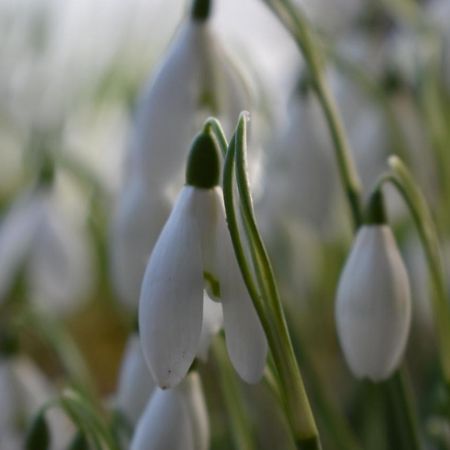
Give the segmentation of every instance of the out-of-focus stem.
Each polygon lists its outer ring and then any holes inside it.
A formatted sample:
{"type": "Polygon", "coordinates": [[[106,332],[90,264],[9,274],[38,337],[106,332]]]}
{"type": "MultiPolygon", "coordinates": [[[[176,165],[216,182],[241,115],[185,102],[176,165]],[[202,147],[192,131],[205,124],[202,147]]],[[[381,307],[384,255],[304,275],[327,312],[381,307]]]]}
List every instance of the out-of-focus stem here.
{"type": "Polygon", "coordinates": [[[338,113],[335,101],[325,80],[324,68],[319,50],[313,39],[307,23],[301,11],[288,0],[263,0],[276,14],[293,36],[307,63],[312,83],[321,106],[330,131],[335,150],[339,170],[342,182],[352,213],[354,227],[357,228],[362,222],[361,185],[354,163],[351,156],[349,144],[344,129],[343,124],[338,113]]]}

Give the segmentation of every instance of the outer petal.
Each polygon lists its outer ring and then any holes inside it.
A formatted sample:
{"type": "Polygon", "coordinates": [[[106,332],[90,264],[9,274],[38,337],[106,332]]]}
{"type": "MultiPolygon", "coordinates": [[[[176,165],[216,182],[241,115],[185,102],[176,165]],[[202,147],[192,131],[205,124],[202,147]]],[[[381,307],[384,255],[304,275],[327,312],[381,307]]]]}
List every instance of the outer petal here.
{"type": "Polygon", "coordinates": [[[146,265],[154,245],[170,213],[170,204],[166,197],[157,190],[150,187],[139,175],[130,180],[123,193],[119,203],[113,226],[111,244],[111,257],[113,280],[120,299],[124,305],[133,310],[137,309],[141,287],[146,265]]]}
{"type": "Polygon", "coordinates": [[[205,25],[193,23],[189,21],[180,28],[169,50],[166,58],[162,63],[156,75],[149,84],[142,96],[136,116],[136,123],[134,131],[131,137],[131,151],[133,155],[131,160],[138,164],[134,169],[150,180],[153,185],[161,187],[178,180],[180,184],[187,153],[187,145],[195,134],[195,112],[197,108],[200,94],[200,50],[204,42],[204,35],[205,25]]]}
{"type": "Polygon", "coordinates": [[[139,336],[135,333],[128,341],[119,377],[117,393],[116,407],[124,414],[126,418],[133,427],[137,424],[138,420],[142,413],[155,386],[155,383],[149,371],[142,353],[139,336]]]}
{"type": "Polygon", "coordinates": [[[218,278],[220,282],[221,298],[223,307],[225,335],[228,352],[233,365],[241,377],[248,383],[257,383],[261,377],[264,369],[267,351],[267,341],[259,319],[250,298],[238,267],[231,241],[226,225],[225,217],[220,189],[216,188],[215,193],[219,217],[215,234],[216,262],[219,273],[218,278]]]}
{"type": "Polygon", "coordinates": [[[390,228],[386,225],[380,226],[363,226],[359,231],[339,283],[336,304],[336,318],[338,335],[347,361],[353,373],[358,377],[368,377],[375,382],[389,377],[399,364],[405,348],[410,327],[411,309],[410,292],[407,274],[390,228]]]}
{"type": "Polygon", "coordinates": [[[203,301],[203,279],[199,229],[196,216],[191,208],[195,192],[195,188],[185,187],[181,192],[174,208],[155,246],[146,269],[142,286],[139,308],[139,318],[142,348],[152,374],[158,385],[164,388],[172,387],[179,383],[187,372],[197,352],[201,330],[203,301]]]}

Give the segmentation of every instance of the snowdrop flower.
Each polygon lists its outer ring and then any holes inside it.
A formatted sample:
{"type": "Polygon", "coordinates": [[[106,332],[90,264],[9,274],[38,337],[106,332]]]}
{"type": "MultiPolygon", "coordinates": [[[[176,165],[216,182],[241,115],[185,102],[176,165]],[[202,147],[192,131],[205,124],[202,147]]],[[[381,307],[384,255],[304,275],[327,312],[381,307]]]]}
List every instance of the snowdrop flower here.
{"type": "Polygon", "coordinates": [[[209,443],[209,425],[206,407],[201,387],[200,379],[197,373],[190,373],[186,379],[174,389],[166,390],[156,389],[151,398],[139,422],[131,444],[130,450],[207,450],[209,443]]]}
{"type": "Polygon", "coordinates": [[[265,336],[237,265],[225,219],[222,195],[218,184],[220,164],[218,150],[212,137],[207,133],[202,133],[195,140],[190,154],[186,176],[186,185],[181,191],[170,216],[161,233],[150,257],[143,280],[139,308],[139,323],[143,351],[153,376],[159,386],[166,388],[176,386],[186,374],[199,350],[203,313],[203,292],[206,281],[211,295],[220,299],[223,309],[225,335],[229,355],[236,370],[246,382],[257,382],[260,378],[264,367],[267,348],[265,336]]]}
{"type": "MultiPolygon", "coordinates": [[[[48,382],[30,360],[23,356],[0,354],[0,448],[11,450],[23,450],[26,422],[32,419],[42,405],[51,398],[54,393],[48,382]]],[[[73,426],[59,411],[51,410],[46,415],[51,436],[51,450],[57,450],[66,447],[73,431],[73,426]]]]}
{"type": "Polygon", "coordinates": [[[389,377],[399,365],[404,352],[409,332],[411,317],[411,303],[408,276],[390,227],[384,223],[371,223],[363,226],[359,230],[339,282],[336,303],[336,319],[338,336],[347,362],[354,375],[359,378],[367,377],[373,381],[380,381],[389,377]]]}
{"type": "Polygon", "coordinates": [[[92,261],[86,237],[80,228],[66,216],[50,186],[39,186],[21,197],[10,209],[0,224],[0,301],[4,300],[20,271],[24,270],[25,278],[31,300],[49,312],[58,313],[69,313],[79,304],[78,300],[86,297],[92,285],[92,261]]]}
{"type": "Polygon", "coordinates": [[[170,189],[176,193],[181,185],[186,155],[186,142],[190,142],[199,126],[209,115],[213,114],[221,119],[226,130],[230,130],[241,110],[249,108],[247,89],[240,75],[235,69],[209,23],[210,1],[201,1],[196,0],[193,4],[191,15],[180,27],[164,59],[144,91],[139,103],[130,144],[133,164],[132,173],[139,173],[155,187],[159,189],[170,189]]]}
{"type": "Polygon", "coordinates": [[[141,346],[138,334],[134,333],[129,339],[125,351],[124,357],[119,376],[116,403],[116,407],[123,415],[126,421],[134,427],[137,423],[153,391],[155,384],[146,364],[142,353],[141,346]]]}
{"type": "Polygon", "coordinates": [[[287,124],[275,138],[272,146],[274,150],[268,161],[267,177],[269,178],[266,195],[262,200],[263,206],[267,205],[268,209],[267,213],[268,219],[289,216],[298,221],[309,224],[316,229],[324,229],[329,222],[330,213],[335,202],[337,183],[333,149],[325,121],[316,100],[311,94],[308,87],[303,83],[294,93],[291,100],[287,124]]]}

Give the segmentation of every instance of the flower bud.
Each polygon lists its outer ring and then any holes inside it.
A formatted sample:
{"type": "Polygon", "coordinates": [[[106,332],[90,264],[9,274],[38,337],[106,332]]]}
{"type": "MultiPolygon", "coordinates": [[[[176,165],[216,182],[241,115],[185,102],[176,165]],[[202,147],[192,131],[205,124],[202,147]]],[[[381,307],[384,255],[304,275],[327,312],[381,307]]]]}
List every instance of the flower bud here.
{"type": "Polygon", "coordinates": [[[358,378],[366,377],[374,381],[380,381],[389,377],[399,365],[406,345],[410,326],[411,312],[410,290],[408,276],[391,230],[386,224],[364,225],[359,231],[339,282],[336,303],[336,319],[338,336],[347,362],[354,375],[358,378]]]}

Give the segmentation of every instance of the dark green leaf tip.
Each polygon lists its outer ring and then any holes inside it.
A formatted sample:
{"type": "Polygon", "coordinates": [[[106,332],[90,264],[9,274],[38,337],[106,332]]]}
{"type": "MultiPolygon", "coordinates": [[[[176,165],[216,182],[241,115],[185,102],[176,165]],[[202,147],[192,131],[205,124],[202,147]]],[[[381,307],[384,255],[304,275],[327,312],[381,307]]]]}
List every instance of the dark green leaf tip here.
{"type": "Polygon", "coordinates": [[[25,444],[25,450],[48,450],[50,447],[50,435],[47,423],[45,417],[44,413],[40,413],[40,414],[36,416],[28,430],[26,437],[25,444]]]}
{"type": "Polygon", "coordinates": [[[207,132],[202,132],[194,139],[188,159],[186,174],[186,184],[203,189],[211,189],[219,184],[220,170],[220,158],[218,146],[212,135],[207,132]]]}
{"type": "Polygon", "coordinates": [[[386,224],[387,222],[383,196],[381,191],[378,188],[370,197],[366,212],[365,219],[365,223],[368,225],[379,225],[386,224]]]}
{"type": "Polygon", "coordinates": [[[202,22],[207,20],[209,18],[211,11],[211,0],[194,0],[193,3],[191,11],[191,18],[196,21],[202,22]]]}

